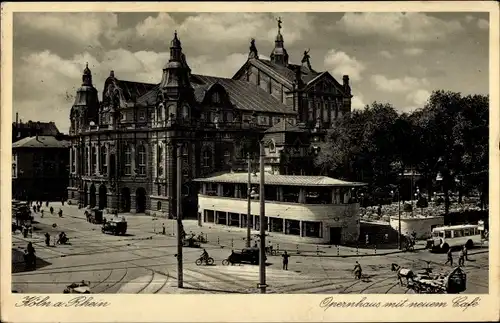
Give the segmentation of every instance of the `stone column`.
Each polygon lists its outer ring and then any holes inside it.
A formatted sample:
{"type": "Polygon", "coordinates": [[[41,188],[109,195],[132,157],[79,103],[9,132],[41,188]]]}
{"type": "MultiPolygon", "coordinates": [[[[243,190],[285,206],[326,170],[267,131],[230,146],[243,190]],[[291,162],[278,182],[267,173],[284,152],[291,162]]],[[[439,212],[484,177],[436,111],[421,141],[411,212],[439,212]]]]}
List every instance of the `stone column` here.
{"type": "Polygon", "coordinates": [[[96,149],[96,166],[95,173],[97,174],[101,174],[100,163],[100,149],[101,149],[100,145],[97,144],[95,147],[96,149]]]}
{"type": "Polygon", "coordinates": [[[240,212],[239,217],[239,226],[241,229],[242,225],[242,215],[240,212]]]}
{"type": "Polygon", "coordinates": [[[205,183],[200,184],[202,185],[202,194],[205,195],[206,195],[207,191],[207,184],[205,183]]]}
{"type": "Polygon", "coordinates": [[[223,185],[221,184],[217,184],[217,195],[220,196],[224,196],[223,187],[223,185]]]}
{"type": "Polygon", "coordinates": [[[108,143],[106,143],[106,157],[105,155],[107,167],[107,174],[106,174],[109,179],[110,176],[110,168],[111,170],[110,163],[110,147],[108,143]]]}
{"type": "Polygon", "coordinates": [[[299,224],[300,237],[304,236],[303,235],[303,223],[301,220],[299,224]]]}
{"type": "Polygon", "coordinates": [[[283,229],[282,229],[284,234],[287,234],[286,225],[286,220],[287,219],[283,218],[283,229]]]}
{"type": "Polygon", "coordinates": [[[80,173],[79,164],[80,156],[79,158],[80,153],[80,149],[82,148],[78,147],[79,148],[75,149],[75,173],[78,174],[80,173]]]}
{"type": "Polygon", "coordinates": [[[133,175],[137,175],[136,171],[136,164],[138,157],[136,154],[136,147],[135,142],[132,146],[131,144],[131,174],[133,175]]]}
{"type": "Polygon", "coordinates": [[[229,221],[230,219],[229,212],[226,212],[226,224],[228,227],[230,222],[229,221]]]}
{"type": "Polygon", "coordinates": [[[92,157],[92,145],[93,144],[89,143],[88,148],[88,156],[85,156],[88,158],[87,163],[88,166],[87,171],[87,175],[92,175],[92,167],[91,163],[92,157]]]}
{"type": "Polygon", "coordinates": [[[69,152],[70,156],[69,157],[70,171],[71,175],[74,171],[73,166],[73,158],[74,148],[72,145],[69,152]]]}
{"type": "Polygon", "coordinates": [[[336,204],[336,188],[332,188],[331,191],[331,202],[332,204],[336,204]]]}

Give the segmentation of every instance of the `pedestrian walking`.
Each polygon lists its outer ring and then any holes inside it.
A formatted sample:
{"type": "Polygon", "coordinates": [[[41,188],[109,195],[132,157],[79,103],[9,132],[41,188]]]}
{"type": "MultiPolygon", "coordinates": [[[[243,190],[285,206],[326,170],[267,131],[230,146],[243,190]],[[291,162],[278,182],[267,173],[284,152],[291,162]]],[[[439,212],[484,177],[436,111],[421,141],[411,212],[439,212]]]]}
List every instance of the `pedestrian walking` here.
{"type": "Polygon", "coordinates": [[[369,243],[369,236],[367,233],[365,236],[365,243],[368,247],[369,243]]]}
{"type": "Polygon", "coordinates": [[[45,236],[45,243],[48,248],[50,245],[50,235],[47,231],[44,236],[45,236]]]}
{"type": "Polygon", "coordinates": [[[49,205],[49,201],[46,201],[46,207],[50,206],[49,205]]]}
{"type": "Polygon", "coordinates": [[[50,213],[53,214],[54,210],[52,206],[50,208],[50,213]]]}
{"type": "Polygon", "coordinates": [[[44,210],[42,209],[40,210],[41,214],[41,218],[43,218],[44,214],[44,210]]]}
{"type": "Polygon", "coordinates": [[[166,235],[166,230],[165,225],[166,224],[162,223],[162,234],[165,235],[166,235]]]}
{"type": "Polygon", "coordinates": [[[464,250],[462,248],[459,253],[459,257],[458,264],[460,266],[464,266],[465,260],[464,250]]]}
{"type": "Polygon", "coordinates": [[[288,270],[288,259],[290,256],[287,252],[286,250],[282,255],[283,259],[283,270],[288,270]]]}
{"type": "Polygon", "coordinates": [[[466,261],[469,261],[468,256],[468,250],[466,246],[467,245],[464,245],[463,250],[464,256],[466,261]]]}
{"type": "Polygon", "coordinates": [[[63,213],[62,209],[59,209],[58,213],[60,218],[61,217],[63,216],[63,213]]]}
{"type": "Polygon", "coordinates": [[[447,262],[446,260],[445,265],[449,263],[450,263],[450,266],[453,266],[453,257],[451,248],[449,248],[447,254],[447,262]]]}
{"type": "Polygon", "coordinates": [[[37,209],[36,206],[33,206],[33,213],[37,213],[37,209]]]}

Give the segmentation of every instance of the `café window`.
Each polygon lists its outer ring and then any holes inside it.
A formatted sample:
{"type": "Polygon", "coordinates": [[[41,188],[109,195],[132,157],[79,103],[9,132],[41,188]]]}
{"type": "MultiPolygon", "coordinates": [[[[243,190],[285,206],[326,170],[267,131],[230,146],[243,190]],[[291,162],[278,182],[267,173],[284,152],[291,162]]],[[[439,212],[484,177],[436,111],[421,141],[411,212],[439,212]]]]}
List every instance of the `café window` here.
{"type": "Polygon", "coordinates": [[[304,220],[303,225],[304,236],[309,237],[320,238],[322,237],[321,222],[313,222],[305,221],[304,220]]]}
{"type": "Polygon", "coordinates": [[[269,117],[267,116],[259,116],[258,119],[258,124],[261,125],[269,125],[269,117]]]}

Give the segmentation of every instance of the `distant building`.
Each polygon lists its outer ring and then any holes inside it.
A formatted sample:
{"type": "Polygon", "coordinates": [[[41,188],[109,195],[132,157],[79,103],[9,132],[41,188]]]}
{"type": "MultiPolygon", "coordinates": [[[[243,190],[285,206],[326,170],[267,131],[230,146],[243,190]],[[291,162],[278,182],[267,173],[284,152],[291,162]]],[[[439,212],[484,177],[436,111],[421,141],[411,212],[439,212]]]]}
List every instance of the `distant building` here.
{"type": "Polygon", "coordinates": [[[327,71],[314,71],[309,54],[305,51],[300,64],[291,64],[285,47],[280,22],[270,60],[260,58],[254,41],[252,40],[247,60],[231,79],[192,73],[176,32],[170,43],[170,57],[158,75],[158,83],[144,83],[122,80],[112,71],[102,86],[102,102],[98,98],[98,92],[92,81],[92,74],[88,66],[83,71],[81,87],[77,91],[70,115],[71,157],[68,196],[74,202],[111,211],[146,213],[153,212],[175,217],[177,159],[175,146],[182,142],[182,193],[184,216],[196,216],[198,203],[194,178],[207,176],[216,171],[227,171],[244,168],[247,153],[257,160],[259,153],[258,140],[265,136],[268,155],[265,160],[272,172],[283,174],[311,174],[310,160],[313,153],[310,143],[321,137],[337,118],[350,114],[352,94],[347,74],[340,83],[327,71]]]}
{"type": "Polygon", "coordinates": [[[43,136],[56,136],[60,134],[60,133],[54,122],[39,122],[29,121],[25,123],[18,119],[17,112],[16,115],[16,122],[12,122],[12,143],[28,137],[43,136]]]}
{"type": "MultiPolygon", "coordinates": [[[[356,242],[359,236],[360,225],[359,218],[359,204],[355,197],[355,188],[363,186],[363,183],[348,182],[323,176],[304,176],[278,175],[265,173],[266,230],[274,235],[282,234],[301,242],[314,243],[340,244],[356,242]]],[[[194,179],[201,184],[198,195],[199,211],[198,216],[205,225],[222,225],[235,228],[246,228],[247,222],[248,173],[223,173],[204,178],[194,179]]],[[[259,230],[260,213],[259,202],[259,174],[251,175],[252,190],[251,215],[249,220],[253,230],[259,230]]]]}
{"type": "Polygon", "coordinates": [[[59,200],[67,198],[67,189],[69,177],[69,149],[70,143],[64,135],[56,136],[40,136],[26,137],[12,144],[12,192],[13,198],[23,200],[59,200]]]}

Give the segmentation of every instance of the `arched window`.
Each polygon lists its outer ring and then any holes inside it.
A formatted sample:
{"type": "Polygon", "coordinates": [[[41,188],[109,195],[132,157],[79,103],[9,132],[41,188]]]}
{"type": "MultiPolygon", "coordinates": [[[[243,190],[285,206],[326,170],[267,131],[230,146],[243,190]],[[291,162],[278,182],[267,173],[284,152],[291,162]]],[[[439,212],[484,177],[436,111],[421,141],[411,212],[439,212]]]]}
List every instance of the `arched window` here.
{"type": "Polygon", "coordinates": [[[186,105],[185,104],[182,108],[182,115],[183,121],[187,122],[188,120],[189,122],[189,107],[186,105]]]}
{"type": "Polygon", "coordinates": [[[146,175],[146,149],[145,145],[141,144],[138,148],[138,174],[141,175],[146,175]]]}
{"type": "Polygon", "coordinates": [[[131,146],[127,144],[125,147],[124,154],[124,174],[127,175],[131,175],[132,173],[132,151],[131,146]]]}
{"type": "Polygon", "coordinates": [[[157,121],[159,122],[163,121],[164,117],[163,116],[163,111],[164,107],[163,104],[159,104],[157,110],[157,121]]]}
{"type": "Polygon", "coordinates": [[[107,175],[108,168],[107,157],[107,149],[105,145],[104,145],[100,147],[100,166],[101,174],[106,175],[107,175]]]}
{"type": "Polygon", "coordinates": [[[160,143],[157,148],[157,176],[162,176],[163,174],[163,147],[160,143]]]}
{"type": "Polygon", "coordinates": [[[202,166],[205,167],[211,167],[212,163],[212,156],[211,152],[209,148],[207,148],[203,151],[203,155],[202,166]]]}

